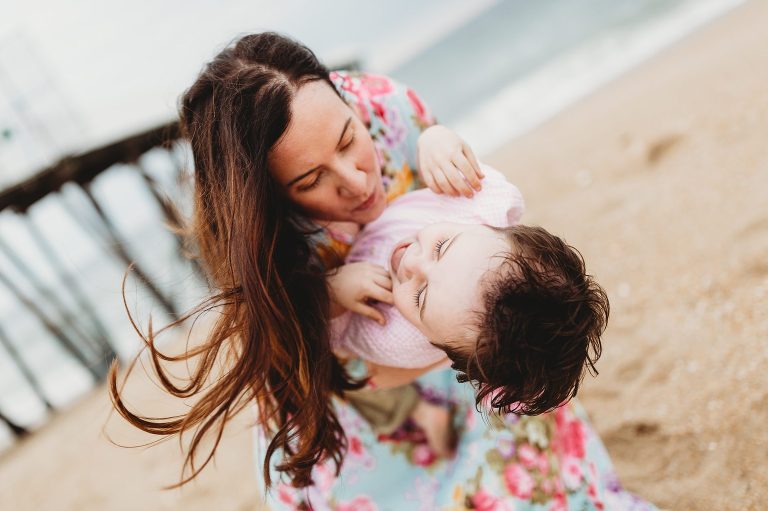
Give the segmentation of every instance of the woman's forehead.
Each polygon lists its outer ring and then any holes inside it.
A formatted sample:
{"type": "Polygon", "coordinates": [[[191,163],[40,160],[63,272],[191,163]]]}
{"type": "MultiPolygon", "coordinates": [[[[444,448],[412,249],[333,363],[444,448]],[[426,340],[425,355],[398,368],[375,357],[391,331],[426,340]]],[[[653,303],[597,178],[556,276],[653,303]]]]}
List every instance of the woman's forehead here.
{"type": "Polygon", "coordinates": [[[286,131],[270,151],[269,156],[270,166],[289,181],[294,173],[298,175],[322,163],[334,154],[352,112],[326,82],[315,81],[304,85],[298,90],[291,105],[291,119],[286,131]]]}

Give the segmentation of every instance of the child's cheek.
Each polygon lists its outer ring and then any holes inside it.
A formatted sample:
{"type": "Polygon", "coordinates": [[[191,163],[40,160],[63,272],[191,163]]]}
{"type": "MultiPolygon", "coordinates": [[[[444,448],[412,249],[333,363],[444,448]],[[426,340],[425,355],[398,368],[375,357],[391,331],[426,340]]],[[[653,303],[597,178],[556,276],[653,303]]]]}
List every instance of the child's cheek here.
{"type": "Polygon", "coordinates": [[[393,281],[393,291],[394,305],[407,321],[414,323],[413,311],[411,310],[412,306],[412,298],[407,286],[399,284],[393,281]],[[411,308],[408,308],[410,304],[411,308]]]}

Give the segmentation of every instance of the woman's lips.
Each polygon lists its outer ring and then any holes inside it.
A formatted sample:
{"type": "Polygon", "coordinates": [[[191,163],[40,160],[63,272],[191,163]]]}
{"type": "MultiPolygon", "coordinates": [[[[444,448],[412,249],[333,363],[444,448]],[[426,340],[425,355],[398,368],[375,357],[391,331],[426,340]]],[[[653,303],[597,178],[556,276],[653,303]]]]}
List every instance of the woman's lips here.
{"type": "Polygon", "coordinates": [[[365,211],[371,207],[376,202],[378,189],[374,189],[374,190],[365,201],[354,209],[355,212],[365,211]]]}

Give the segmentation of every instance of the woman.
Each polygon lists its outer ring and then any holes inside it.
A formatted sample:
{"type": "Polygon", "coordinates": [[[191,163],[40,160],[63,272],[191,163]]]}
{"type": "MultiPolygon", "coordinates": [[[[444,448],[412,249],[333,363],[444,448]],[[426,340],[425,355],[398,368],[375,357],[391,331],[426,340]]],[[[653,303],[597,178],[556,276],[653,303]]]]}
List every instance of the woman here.
{"type": "MultiPolygon", "coordinates": [[[[389,300],[385,276],[375,268],[347,265],[328,278],[327,270],[339,263],[360,226],[379,216],[388,199],[418,186],[419,178],[436,191],[470,195],[483,176],[470,150],[451,132],[437,126],[423,132],[435,122],[415,94],[385,78],[328,72],[307,48],[273,33],[246,36],[211,61],[182,99],[181,124],[191,142],[195,164],[195,196],[194,239],[217,294],[190,315],[216,307],[219,317],[206,342],[179,358],[201,357],[189,386],[175,387],[161,367],[163,357],[154,348],[152,331],[145,338],[165,389],[178,396],[201,395],[185,417],[168,421],[146,419],[126,409],[119,397],[113,370],[110,390],[119,413],[143,430],[167,436],[197,427],[186,462],[191,463],[202,436],[211,431],[218,433],[230,417],[255,400],[266,445],[263,454],[267,487],[278,476],[275,507],[306,508],[311,497],[313,507],[334,509],[413,508],[438,509],[450,506],[501,509],[515,500],[536,506],[579,502],[598,510],[605,498],[625,499],[626,494],[605,485],[609,464],[599,441],[571,406],[538,418],[509,416],[487,425],[477,417],[472,394],[446,370],[435,371],[419,379],[420,394],[438,406],[453,410],[460,437],[455,460],[436,460],[423,437],[423,432],[408,422],[391,434],[377,437],[367,422],[343,398],[364,385],[331,353],[327,331],[333,303],[377,318],[367,299],[389,300]],[[220,353],[227,353],[230,367],[209,386],[204,385],[220,353]]],[[[210,457],[180,484],[193,479],[210,457]]]]}

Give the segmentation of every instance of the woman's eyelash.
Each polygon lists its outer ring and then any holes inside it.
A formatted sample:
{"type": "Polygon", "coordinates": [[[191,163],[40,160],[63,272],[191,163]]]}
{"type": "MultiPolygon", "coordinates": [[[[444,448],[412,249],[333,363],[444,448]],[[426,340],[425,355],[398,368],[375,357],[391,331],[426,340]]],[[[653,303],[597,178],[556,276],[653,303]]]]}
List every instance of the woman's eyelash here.
{"type": "Polygon", "coordinates": [[[318,171],[316,178],[312,183],[299,187],[299,190],[303,191],[307,191],[312,189],[316,187],[318,185],[323,173],[322,171],[318,171]]]}
{"type": "MultiPolygon", "coordinates": [[[[317,186],[319,182],[323,172],[318,172],[316,179],[311,183],[307,185],[300,186],[299,189],[301,191],[307,191],[311,190],[317,186]]],[[[342,151],[347,149],[353,144],[355,140],[354,133],[349,141],[341,149],[342,151]]]]}

